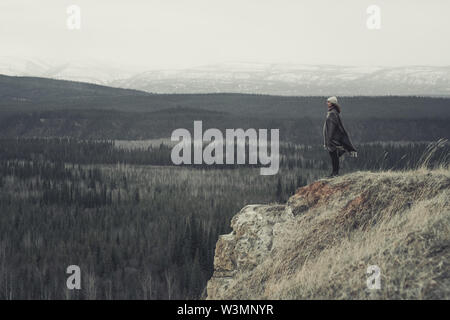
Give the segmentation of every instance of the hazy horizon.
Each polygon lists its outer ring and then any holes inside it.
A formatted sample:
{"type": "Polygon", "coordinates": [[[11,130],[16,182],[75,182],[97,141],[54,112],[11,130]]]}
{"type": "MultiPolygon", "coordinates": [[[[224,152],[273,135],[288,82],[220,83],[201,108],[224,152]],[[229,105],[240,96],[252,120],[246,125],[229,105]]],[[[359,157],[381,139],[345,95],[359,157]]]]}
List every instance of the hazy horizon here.
{"type": "Polygon", "coordinates": [[[99,60],[107,64],[148,70],[169,69],[180,69],[226,63],[247,63],[309,65],[366,66],[398,67],[403,66],[450,66],[450,43],[444,39],[450,38],[450,22],[446,16],[450,8],[450,2],[442,0],[422,1],[385,1],[348,0],[339,2],[329,0],[315,1],[270,0],[264,1],[248,0],[244,2],[235,0],[219,1],[193,0],[188,3],[181,1],[113,1],[99,0],[94,2],[85,0],[71,1],[48,0],[39,2],[23,0],[3,0],[0,6],[0,33],[2,44],[1,57],[31,58],[62,62],[99,60]],[[81,30],[68,30],[67,25],[67,7],[76,4],[81,10],[81,30]],[[367,8],[375,3],[381,10],[381,29],[371,31],[366,24],[368,17],[367,8]]]}

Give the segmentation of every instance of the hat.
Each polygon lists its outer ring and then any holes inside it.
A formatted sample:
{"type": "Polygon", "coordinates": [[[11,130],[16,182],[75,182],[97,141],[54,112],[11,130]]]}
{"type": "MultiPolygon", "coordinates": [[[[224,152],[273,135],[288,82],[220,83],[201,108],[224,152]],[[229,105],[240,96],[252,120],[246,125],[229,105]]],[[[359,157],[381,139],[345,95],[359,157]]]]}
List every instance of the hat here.
{"type": "Polygon", "coordinates": [[[329,102],[333,104],[337,105],[338,103],[337,97],[333,96],[331,98],[330,96],[327,100],[327,102],[329,102]]]}

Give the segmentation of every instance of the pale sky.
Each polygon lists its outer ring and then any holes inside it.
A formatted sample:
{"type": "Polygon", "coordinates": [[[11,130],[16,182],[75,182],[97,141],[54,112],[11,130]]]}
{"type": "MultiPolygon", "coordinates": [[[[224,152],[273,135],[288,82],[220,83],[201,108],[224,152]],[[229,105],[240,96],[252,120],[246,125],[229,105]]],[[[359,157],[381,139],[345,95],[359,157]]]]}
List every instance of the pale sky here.
{"type": "Polygon", "coordinates": [[[86,0],[0,0],[0,56],[32,57],[63,60],[80,59],[98,59],[120,63],[138,65],[148,68],[176,68],[235,61],[244,62],[389,66],[412,65],[450,65],[450,0],[304,0],[86,0]],[[67,17],[66,8],[73,3],[81,8],[81,30],[69,30],[66,25],[67,17]],[[376,4],[381,10],[381,30],[369,30],[366,25],[368,6],[376,4]]]}

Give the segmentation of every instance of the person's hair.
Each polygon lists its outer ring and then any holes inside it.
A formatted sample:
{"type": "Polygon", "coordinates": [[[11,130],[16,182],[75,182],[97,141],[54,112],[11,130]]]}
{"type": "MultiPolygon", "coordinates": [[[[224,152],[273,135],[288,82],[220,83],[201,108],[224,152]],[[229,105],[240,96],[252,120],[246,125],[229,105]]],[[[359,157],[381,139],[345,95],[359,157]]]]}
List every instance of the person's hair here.
{"type": "Polygon", "coordinates": [[[339,114],[340,112],[341,114],[341,107],[337,104],[331,103],[333,107],[335,107],[339,114]]]}

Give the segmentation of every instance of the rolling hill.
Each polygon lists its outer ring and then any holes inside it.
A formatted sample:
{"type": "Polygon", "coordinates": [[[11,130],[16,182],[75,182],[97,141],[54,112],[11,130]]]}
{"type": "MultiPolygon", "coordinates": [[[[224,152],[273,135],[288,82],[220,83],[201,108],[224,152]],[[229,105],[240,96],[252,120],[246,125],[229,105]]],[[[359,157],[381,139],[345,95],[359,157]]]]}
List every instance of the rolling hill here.
{"type": "MultiPolygon", "coordinates": [[[[320,143],[322,123],[326,112],[325,97],[281,96],[231,93],[205,94],[152,94],[141,91],[116,88],[77,82],[40,78],[0,76],[0,136],[68,136],[99,139],[147,139],[168,137],[175,128],[191,128],[194,120],[204,120],[204,128],[279,128],[281,140],[311,144],[320,143]]],[[[448,121],[450,117],[450,99],[425,97],[366,97],[341,97],[344,121],[351,131],[355,142],[386,141],[410,141],[435,140],[439,138],[449,138],[448,121]]]]}

